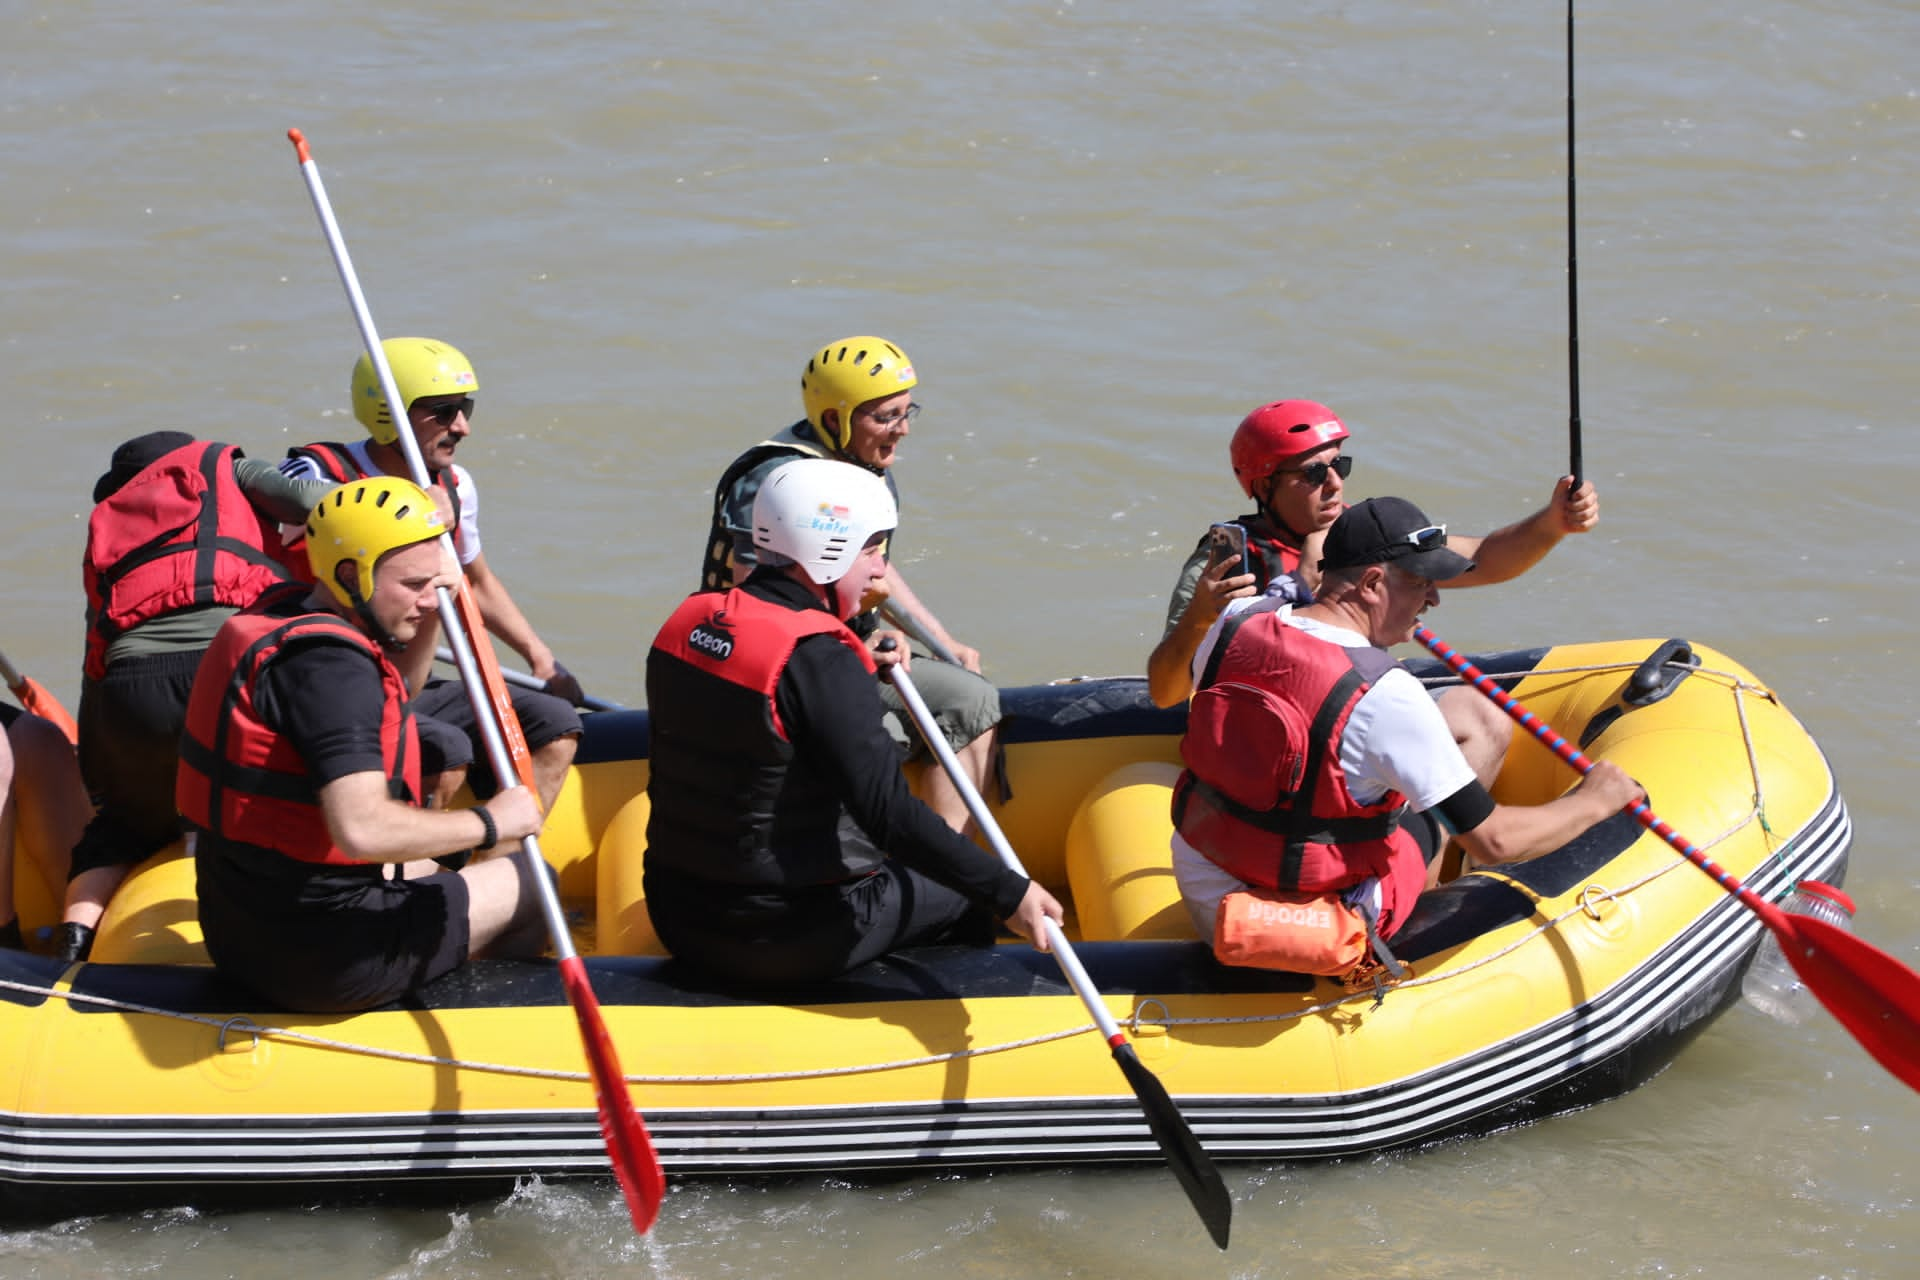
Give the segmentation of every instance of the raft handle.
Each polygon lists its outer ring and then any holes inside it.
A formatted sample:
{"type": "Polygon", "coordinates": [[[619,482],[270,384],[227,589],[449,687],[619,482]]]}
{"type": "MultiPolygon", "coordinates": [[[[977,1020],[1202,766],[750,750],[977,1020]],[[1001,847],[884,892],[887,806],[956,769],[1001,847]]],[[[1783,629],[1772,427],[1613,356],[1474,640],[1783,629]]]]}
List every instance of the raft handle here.
{"type": "Polygon", "coordinates": [[[1686,639],[1674,638],[1664,643],[1639,665],[1628,679],[1622,701],[1630,706],[1643,707],[1659,701],[1669,695],[1685,677],[1702,664],[1686,639]]]}
{"type": "Polygon", "coordinates": [[[1605,708],[1590,721],[1580,736],[1579,745],[1584,751],[1596,738],[1630,709],[1652,705],[1668,696],[1688,674],[1700,667],[1701,661],[1684,638],[1673,638],[1663,643],[1633,671],[1627,680],[1619,704],[1605,708]]]}

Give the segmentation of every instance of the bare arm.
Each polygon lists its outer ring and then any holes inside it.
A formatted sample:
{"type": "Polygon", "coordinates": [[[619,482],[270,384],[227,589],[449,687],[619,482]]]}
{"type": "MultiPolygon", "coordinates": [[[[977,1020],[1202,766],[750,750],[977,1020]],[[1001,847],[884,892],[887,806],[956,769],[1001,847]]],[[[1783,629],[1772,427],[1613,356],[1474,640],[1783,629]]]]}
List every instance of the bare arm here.
{"type": "MultiPolygon", "coordinates": [[[[339,849],[359,861],[374,863],[403,862],[455,853],[482,844],[485,827],[471,810],[427,810],[390,797],[386,777],[375,769],[342,776],[322,786],[317,794],[332,839],[339,849]]],[[[540,830],[538,803],[523,785],[496,794],[484,807],[491,815],[501,842],[518,840],[540,830]]]]}
{"type": "Polygon", "coordinates": [[[577,681],[557,663],[551,650],[540,638],[512,598],[503,581],[492,572],[483,551],[465,566],[467,580],[488,631],[502,640],[526,661],[533,676],[545,683],[548,692],[577,703],[583,694],[577,681]]]}
{"type": "Polygon", "coordinates": [[[1570,477],[1562,477],[1556,484],[1550,503],[1526,518],[1482,536],[1449,535],[1448,548],[1477,562],[1475,571],[1448,582],[1449,588],[1489,585],[1514,579],[1542,560],[1567,534],[1588,532],[1598,523],[1599,501],[1591,482],[1583,481],[1578,491],[1569,493],[1570,477]]]}
{"type": "Polygon", "coordinates": [[[1149,695],[1156,705],[1168,708],[1185,700],[1192,694],[1191,662],[1203,639],[1227,602],[1254,594],[1254,574],[1239,572],[1240,556],[1230,556],[1224,561],[1203,571],[1185,610],[1148,657],[1147,670],[1149,695]]]}
{"type": "Polygon", "coordinates": [[[897,565],[889,563],[885,581],[889,598],[904,608],[908,615],[917,618],[929,634],[946,646],[968,670],[979,673],[981,669],[981,661],[977,650],[956,641],[939,620],[924,606],[903,577],[897,565]]]}
{"type": "Polygon", "coordinates": [[[1546,804],[1528,806],[1498,805],[1481,824],[1457,836],[1474,861],[1482,866],[1521,863],[1559,848],[1583,832],[1644,798],[1641,788],[1618,766],[1603,760],[1575,789],[1546,804]]]}

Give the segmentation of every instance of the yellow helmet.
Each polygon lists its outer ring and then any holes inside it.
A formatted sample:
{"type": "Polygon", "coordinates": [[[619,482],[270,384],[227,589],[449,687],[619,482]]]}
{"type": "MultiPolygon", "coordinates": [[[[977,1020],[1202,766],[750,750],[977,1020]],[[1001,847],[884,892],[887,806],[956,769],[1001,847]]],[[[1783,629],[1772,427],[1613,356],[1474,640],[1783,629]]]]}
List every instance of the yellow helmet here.
{"type": "Polygon", "coordinates": [[[903,351],[883,338],[857,335],[825,346],[809,361],[801,383],[806,416],[822,443],[837,451],[847,450],[851,436],[850,414],[858,405],[914,388],[918,383],[912,364],[903,351]],[[838,411],[836,429],[830,432],[822,423],[826,410],[838,411]]]}
{"type": "Polygon", "coordinates": [[[427,493],[409,480],[384,475],[350,482],[326,494],[311,510],[305,526],[308,557],[315,580],[326,585],[343,606],[354,609],[364,606],[378,561],[390,551],[438,538],[446,530],[437,506],[427,493]],[[347,561],[357,565],[356,588],[351,592],[337,577],[337,567],[347,561]]]}
{"type": "MultiPolygon", "coordinates": [[[[397,389],[408,407],[421,397],[448,394],[470,394],[478,389],[477,378],[468,357],[450,344],[423,338],[394,338],[381,342],[397,389]]],[[[376,443],[391,444],[398,438],[398,430],[369,355],[363,351],[352,370],[351,395],[354,414],[376,443]]]]}

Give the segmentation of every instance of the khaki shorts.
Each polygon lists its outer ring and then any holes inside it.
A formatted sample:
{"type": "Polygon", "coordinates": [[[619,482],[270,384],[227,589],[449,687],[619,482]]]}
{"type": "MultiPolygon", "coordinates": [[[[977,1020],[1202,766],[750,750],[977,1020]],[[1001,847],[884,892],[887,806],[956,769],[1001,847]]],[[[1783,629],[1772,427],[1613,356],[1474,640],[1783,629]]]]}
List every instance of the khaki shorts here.
{"type": "MultiPolygon", "coordinates": [[[[914,643],[910,677],[949,744],[956,751],[995,727],[1002,717],[997,688],[981,675],[939,660],[914,643]]],[[[928,754],[914,721],[891,681],[881,678],[879,693],[887,713],[883,720],[889,736],[908,749],[911,758],[928,754]]]]}

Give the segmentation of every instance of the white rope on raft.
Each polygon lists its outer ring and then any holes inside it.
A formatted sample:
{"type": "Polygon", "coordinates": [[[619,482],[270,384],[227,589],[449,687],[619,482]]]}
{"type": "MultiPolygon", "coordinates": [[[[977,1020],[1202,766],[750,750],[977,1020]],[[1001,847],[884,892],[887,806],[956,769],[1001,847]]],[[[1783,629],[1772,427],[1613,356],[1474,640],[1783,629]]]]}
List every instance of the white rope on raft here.
{"type": "MultiPolygon", "coordinates": [[[[376,1059],[503,1076],[583,1083],[592,1080],[588,1072],[547,1069],[408,1052],[349,1042],[283,1027],[258,1025],[243,1017],[218,1018],[0,978],[0,989],[120,1012],[177,1020],[206,1027],[216,1032],[221,1047],[229,1035],[239,1034],[376,1059]]],[[[693,1085],[772,1082],[852,1076],[942,1064],[1042,1045],[1097,1031],[1090,1022],[1037,1035],[952,1051],[893,1060],[788,1071],[691,1075],[626,1073],[625,1083],[640,1085],[693,1085]]],[[[1673,860],[1617,891],[1590,884],[1577,903],[1482,958],[1428,975],[1411,977],[1390,990],[1412,989],[1457,978],[1498,961],[1578,914],[1591,912],[1593,897],[1618,898],[1638,891],[1687,863],[1673,860]]],[[[1147,1006],[1166,1007],[1158,997],[1140,1000],[1130,1017],[1133,1027],[1147,1025],[1167,1028],[1278,1023],[1326,1013],[1355,1002],[1373,1002],[1378,998],[1372,990],[1360,990],[1295,1010],[1248,1015],[1205,1017],[1145,1017],[1147,1006]]],[[[1758,820],[1771,840],[1774,835],[1766,825],[1757,756],[1742,697],[1750,692],[1774,701],[1771,691],[1731,673],[1688,667],[1693,674],[1725,678],[1734,700],[1755,789],[1750,810],[1737,822],[1698,848],[1708,852],[1758,820]]],[[[1635,664],[1611,663],[1598,666],[1530,671],[1526,675],[1554,675],[1631,667],[1635,664]]],[[[1458,683],[1456,676],[1429,678],[1429,683],[1458,683]]]]}

